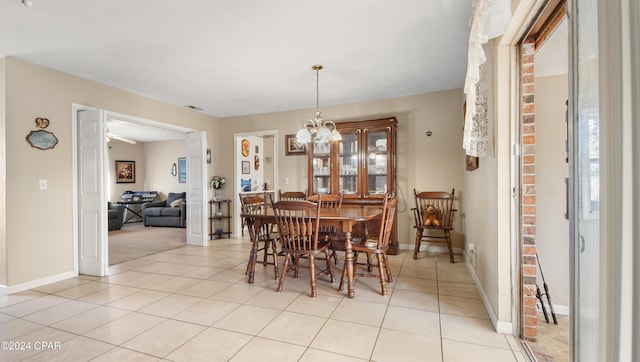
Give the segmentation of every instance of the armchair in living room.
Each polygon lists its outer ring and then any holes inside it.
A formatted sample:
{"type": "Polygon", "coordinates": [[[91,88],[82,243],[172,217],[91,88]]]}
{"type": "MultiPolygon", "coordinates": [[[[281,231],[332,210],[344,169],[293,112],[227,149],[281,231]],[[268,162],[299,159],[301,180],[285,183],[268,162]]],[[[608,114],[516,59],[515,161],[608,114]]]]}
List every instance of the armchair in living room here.
{"type": "Polygon", "coordinates": [[[144,226],[157,226],[180,227],[186,227],[186,192],[180,193],[169,193],[166,200],[146,203],[142,205],[142,209],[144,226]]]}
{"type": "Polygon", "coordinates": [[[113,204],[110,202],[108,202],[108,231],[116,230],[120,230],[123,225],[124,211],[125,209],[123,205],[113,204]]]}

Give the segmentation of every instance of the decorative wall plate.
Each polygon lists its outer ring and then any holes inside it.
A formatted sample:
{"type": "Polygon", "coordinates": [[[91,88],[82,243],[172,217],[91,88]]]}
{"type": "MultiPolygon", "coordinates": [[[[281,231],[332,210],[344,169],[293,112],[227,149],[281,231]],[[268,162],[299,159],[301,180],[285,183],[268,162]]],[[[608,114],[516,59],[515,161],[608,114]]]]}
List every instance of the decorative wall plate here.
{"type": "Polygon", "coordinates": [[[43,150],[54,148],[58,141],[57,137],[52,133],[48,131],[42,130],[38,130],[36,131],[31,131],[26,137],[27,142],[34,148],[37,148],[43,150]]]}
{"type": "Polygon", "coordinates": [[[243,139],[241,143],[241,150],[242,156],[247,157],[249,156],[250,150],[250,145],[249,140],[245,139],[243,139]]]}

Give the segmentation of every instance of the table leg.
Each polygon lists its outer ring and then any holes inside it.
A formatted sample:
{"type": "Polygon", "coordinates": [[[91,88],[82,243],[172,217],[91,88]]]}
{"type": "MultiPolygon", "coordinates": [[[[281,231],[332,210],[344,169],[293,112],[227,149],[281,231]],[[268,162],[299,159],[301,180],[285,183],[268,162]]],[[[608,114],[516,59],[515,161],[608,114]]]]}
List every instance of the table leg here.
{"type": "Polygon", "coordinates": [[[354,291],[353,279],[354,273],[352,243],[352,238],[351,231],[345,231],[345,252],[347,275],[347,295],[349,298],[353,298],[355,294],[354,291]]]}

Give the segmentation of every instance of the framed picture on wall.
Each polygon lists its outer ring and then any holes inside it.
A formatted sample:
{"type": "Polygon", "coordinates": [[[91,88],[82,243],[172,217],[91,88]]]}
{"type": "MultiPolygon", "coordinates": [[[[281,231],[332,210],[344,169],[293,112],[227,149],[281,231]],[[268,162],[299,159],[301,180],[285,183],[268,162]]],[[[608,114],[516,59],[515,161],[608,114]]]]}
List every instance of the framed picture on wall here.
{"type": "Polygon", "coordinates": [[[250,174],[250,161],[242,161],[242,174],[250,174]]]}
{"type": "Polygon", "coordinates": [[[289,135],[285,135],[285,153],[287,156],[292,155],[304,155],[306,152],[306,148],[304,143],[301,143],[297,142],[296,136],[293,134],[289,135]]]}
{"type": "Polygon", "coordinates": [[[181,183],[186,183],[186,158],[184,157],[180,157],[182,158],[178,158],[178,182],[181,183]]]}
{"type": "Polygon", "coordinates": [[[472,171],[478,168],[479,166],[479,158],[477,157],[466,155],[465,156],[466,171],[472,171]]]}
{"type": "Polygon", "coordinates": [[[135,161],[126,161],[116,160],[116,183],[135,183],[135,161]]]}

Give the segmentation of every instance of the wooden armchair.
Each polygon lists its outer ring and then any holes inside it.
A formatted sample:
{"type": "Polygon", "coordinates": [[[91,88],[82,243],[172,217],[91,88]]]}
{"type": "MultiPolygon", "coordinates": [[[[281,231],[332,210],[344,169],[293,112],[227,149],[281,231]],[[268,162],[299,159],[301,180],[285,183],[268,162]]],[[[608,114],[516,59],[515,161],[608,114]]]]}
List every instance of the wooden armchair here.
{"type": "MultiPolygon", "coordinates": [[[[252,247],[249,260],[245,272],[249,277],[249,283],[253,283],[253,277],[255,273],[255,265],[257,261],[257,256],[260,251],[264,251],[262,263],[264,266],[269,265],[274,265],[274,269],[275,279],[278,279],[277,246],[277,241],[276,234],[271,232],[270,225],[266,224],[261,227],[255,227],[254,218],[250,216],[245,216],[243,222],[247,226],[252,243],[252,247]],[[268,261],[268,256],[272,256],[272,260],[268,261]],[[271,253],[268,252],[271,248],[271,253]],[[260,244],[263,244],[261,248],[260,244]]],[[[263,214],[268,206],[266,198],[251,196],[240,197],[242,214],[249,215],[263,214]]]]}
{"type": "Polygon", "coordinates": [[[323,253],[327,268],[317,274],[327,273],[330,277],[331,283],[335,282],[333,271],[328,252],[329,241],[319,239],[319,217],[320,205],[305,201],[279,201],[273,205],[276,216],[282,249],[285,254],[285,257],[277,290],[278,292],[282,291],[284,282],[288,269],[289,261],[293,260],[295,264],[294,271],[294,277],[298,277],[299,264],[304,255],[309,262],[311,290],[311,297],[317,296],[315,278],[316,274],[314,260],[316,255],[323,253]]]}
{"type": "Polygon", "coordinates": [[[450,193],[444,192],[417,192],[414,188],[414,195],[416,207],[412,208],[414,220],[414,227],[416,230],[416,238],[413,259],[417,259],[417,255],[420,249],[421,241],[426,241],[433,242],[444,239],[448,247],[450,262],[454,263],[451,238],[450,233],[453,228],[454,214],[457,210],[453,208],[453,204],[455,188],[450,193]]]}

